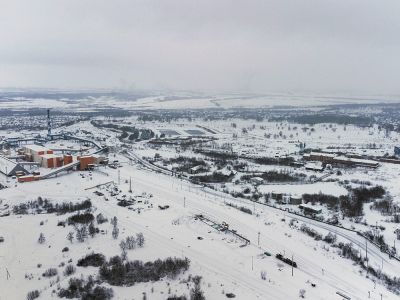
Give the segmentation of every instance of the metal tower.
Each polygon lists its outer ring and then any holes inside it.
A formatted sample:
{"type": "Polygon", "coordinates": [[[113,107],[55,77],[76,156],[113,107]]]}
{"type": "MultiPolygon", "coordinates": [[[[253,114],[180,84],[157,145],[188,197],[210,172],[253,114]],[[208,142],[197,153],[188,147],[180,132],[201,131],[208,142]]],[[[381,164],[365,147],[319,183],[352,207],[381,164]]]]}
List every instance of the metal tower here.
{"type": "Polygon", "coordinates": [[[47,122],[48,138],[52,137],[51,136],[51,126],[50,113],[50,109],[47,109],[47,122]]]}

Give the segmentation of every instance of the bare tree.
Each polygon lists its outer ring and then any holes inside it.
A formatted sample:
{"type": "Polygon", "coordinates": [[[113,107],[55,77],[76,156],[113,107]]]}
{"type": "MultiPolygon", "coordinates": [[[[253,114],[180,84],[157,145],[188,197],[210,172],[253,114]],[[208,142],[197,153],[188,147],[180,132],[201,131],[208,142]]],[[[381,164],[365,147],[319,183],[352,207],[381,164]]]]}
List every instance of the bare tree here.
{"type": "Polygon", "coordinates": [[[74,236],[74,232],[70,231],[72,232],[69,232],[67,236],[67,240],[71,241],[69,242],[72,243],[74,236]]]}
{"type": "Polygon", "coordinates": [[[136,242],[134,237],[132,236],[128,236],[126,239],[127,250],[128,249],[130,250],[135,248],[136,246],[136,242]]]}
{"type": "Polygon", "coordinates": [[[79,242],[82,242],[87,238],[88,234],[86,225],[81,225],[80,227],[76,226],[75,228],[76,232],[76,237],[79,242]]]}
{"type": "Polygon", "coordinates": [[[115,239],[117,239],[119,235],[119,231],[118,227],[114,226],[112,232],[112,237],[115,239]]]}
{"type": "Polygon", "coordinates": [[[127,243],[123,240],[122,240],[119,245],[122,251],[125,251],[127,248],[127,243]]]}
{"type": "Polygon", "coordinates": [[[94,237],[96,233],[96,229],[92,221],[89,225],[88,229],[89,233],[89,234],[92,238],[94,237]]]}
{"type": "Polygon", "coordinates": [[[201,278],[200,276],[195,276],[193,279],[194,284],[194,288],[190,290],[190,300],[205,300],[205,297],[203,291],[202,291],[200,286],[201,278]]]}
{"type": "Polygon", "coordinates": [[[145,242],[145,241],[143,233],[138,233],[136,236],[136,242],[138,246],[139,247],[143,247],[145,242]]]}
{"type": "Polygon", "coordinates": [[[110,223],[114,226],[112,227],[117,227],[118,223],[118,220],[116,216],[114,216],[111,220],[111,222],[110,223]]]}

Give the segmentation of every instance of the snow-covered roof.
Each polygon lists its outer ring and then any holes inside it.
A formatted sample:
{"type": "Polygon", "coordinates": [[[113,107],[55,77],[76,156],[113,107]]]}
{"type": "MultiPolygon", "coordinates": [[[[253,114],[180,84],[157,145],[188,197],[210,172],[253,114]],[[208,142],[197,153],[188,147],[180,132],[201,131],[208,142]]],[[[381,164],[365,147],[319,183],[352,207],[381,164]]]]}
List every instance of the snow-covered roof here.
{"type": "Polygon", "coordinates": [[[332,158],[336,156],[336,154],[329,153],[315,152],[311,152],[310,155],[315,156],[319,156],[330,157],[332,158]]]}
{"type": "Polygon", "coordinates": [[[257,182],[264,182],[264,179],[260,177],[252,177],[251,180],[257,182]]]}
{"type": "Polygon", "coordinates": [[[310,162],[305,165],[305,168],[308,169],[316,170],[320,171],[323,170],[323,166],[322,162],[318,161],[316,162],[310,162]]]}
{"type": "Polygon", "coordinates": [[[341,161],[347,161],[355,163],[363,164],[378,165],[379,163],[375,161],[371,160],[363,159],[352,158],[348,158],[343,156],[338,156],[334,158],[336,159],[334,160],[341,161]]]}
{"type": "Polygon", "coordinates": [[[62,158],[62,157],[61,155],[51,154],[44,154],[39,156],[45,159],[58,158],[62,158]]]}
{"type": "Polygon", "coordinates": [[[196,166],[191,168],[192,171],[197,171],[203,168],[203,165],[198,165],[196,166]]]}
{"type": "Polygon", "coordinates": [[[43,146],[34,144],[29,144],[31,145],[25,145],[24,148],[29,149],[36,152],[45,151],[49,151],[49,149],[43,146]]]}
{"type": "Polygon", "coordinates": [[[300,204],[299,207],[303,209],[307,209],[311,211],[318,212],[322,211],[322,206],[313,205],[305,204],[300,204]]]}
{"type": "Polygon", "coordinates": [[[13,174],[17,171],[22,171],[27,172],[21,165],[3,156],[0,156],[0,172],[7,175],[15,175],[13,174]]]}

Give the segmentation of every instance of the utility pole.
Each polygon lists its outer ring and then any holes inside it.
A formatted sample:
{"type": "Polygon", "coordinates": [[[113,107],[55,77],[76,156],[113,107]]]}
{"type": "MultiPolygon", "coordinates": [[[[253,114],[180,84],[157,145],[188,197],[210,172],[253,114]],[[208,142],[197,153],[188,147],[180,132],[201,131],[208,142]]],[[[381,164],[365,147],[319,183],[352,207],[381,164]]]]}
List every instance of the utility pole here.
{"type": "Polygon", "coordinates": [[[132,193],[132,187],[131,180],[131,176],[130,179],[130,183],[129,181],[130,185],[129,192],[132,193]]]}
{"type": "Polygon", "coordinates": [[[258,232],[258,246],[260,246],[260,232],[258,232]]]}
{"type": "Polygon", "coordinates": [[[291,262],[292,268],[292,278],[293,276],[294,268],[293,263],[294,265],[293,255],[292,253],[292,264],[291,262]]]}
{"type": "Polygon", "coordinates": [[[11,276],[7,268],[6,269],[7,281],[11,276]]]}
{"type": "Polygon", "coordinates": [[[253,267],[254,267],[253,264],[253,255],[252,257],[252,272],[254,268],[253,267]]]}
{"type": "Polygon", "coordinates": [[[368,250],[367,245],[368,241],[366,239],[366,255],[367,269],[367,275],[369,273],[368,270],[368,256],[367,252],[368,250]]]}

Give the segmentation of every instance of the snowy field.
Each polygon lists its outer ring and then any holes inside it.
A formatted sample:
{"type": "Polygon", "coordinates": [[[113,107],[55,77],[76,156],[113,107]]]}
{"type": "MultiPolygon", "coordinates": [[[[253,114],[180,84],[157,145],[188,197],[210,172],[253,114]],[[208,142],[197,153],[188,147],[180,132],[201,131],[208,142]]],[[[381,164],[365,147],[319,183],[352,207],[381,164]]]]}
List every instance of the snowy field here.
{"type": "MultiPolygon", "coordinates": [[[[338,292],[354,299],[398,299],[398,295],[388,289],[381,280],[342,255],[337,243],[350,244],[359,256],[364,258],[367,246],[369,266],[391,277],[400,275],[400,262],[389,257],[357,233],[290,213],[284,209],[296,211],[291,205],[282,205],[282,210],[264,205],[264,196],[273,192],[291,195],[325,194],[337,197],[348,195],[348,185],[357,188],[367,181],[370,186],[381,185],[393,199],[393,203],[400,203],[400,165],[383,163],[376,169],[334,167],[321,172],[308,170],[301,164],[297,166],[281,164],[280,160],[290,155],[298,161],[302,160],[300,145],[321,151],[373,156],[392,155],[394,146],[400,142],[399,132],[388,132],[377,126],[366,127],[332,124],[301,125],[296,123],[247,120],[232,118],[225,120],[205,120],[201,118],[167,121],[139,121],[137,116],[112,118],[99,116],[95,120],[153,131],[159,144],[146,141],[130,141],[121,139],[122,130],[93,126],[89,120],[55,129],[54,132],[67,131],[110,147],[109,160],[118,162],[118,168],[102,166],[91,172],[86,171],[63,173],[53,178],[34,182],[18,183],[16,179],[0,176],[0,183],[7,187],[0,190],[0,236],[5,239],[0,244],[0,299],[25,299],[28,291],[39,290],[41,299],[56,299],[58,292],[68,286],[70,278],[99,277],[99,268],[76,266],[79,259],[92,252],[104,254],[107,260],[116,255],[121,255],[120,242],[128,236],[144,233],[145,246],[127,251],[127,260],[153,261],[170,257],[190,259],[190,268],[173,278],[165,277],[155,282],[143,282],[128,286],[112,286],[104,280],[95,284],[114,289],[114,299],[166,299],[172,295],[189,297],[193,284],[189,278],[197,275],[202,277],[201,288],[207,299],[225,299],[230,292],[238,299],[297,299],[304,289],[305,299],[340,299],[338,292]],[[13,207],[40,197],[54,204],[66,202],[78,203],[90,199],[92,204],[91,213],[95,216],[101,213],[109,222],[95,225],[100,232],[79,242],[76,237],[69,241],[68,234],[76,231],[73,225],[58,226],[76,213],[41,213],[19,214],[13,213],[13,207]],[[229,178],[226,182],[209,184],[210,188],[161,173],[158,168],[169,171],[182,166],[178,161],[182,156],[183,162],[204,160],[207,170],[198,175],[209,175],[217,172],[229,178]],[[267,182],[255,184],[243,178],[262,175],[269,172],[278,172],[297,178],[297,182],[267,182]],[[323,237],[335,235],[337,240],[335,245],[310,237],[301,230],[304,223],[323,237]],[[217,150],[235,155],[226,161],[208,156],[203,152],[217,150]],[[200,219],[199,214],[220,226],[228,223],[230,231],[223,231],[200,219]],[[297,268],[293,268],[275,257],[277,253],[297,262],[297,268]],[[118,219],[119,235],[113,239],[111,220],[115,215],[118,219]],[[256,159],[267,157],[277,159],[276,164],[259,164],[256,159]],[[55,268],[58,274],[49,278],[42,275],[48,268],[55,268]],[[74,275],[63,274],[67,265],[72,265],[77,269],[74,275]],[[260,194],[259,203],[251,202],[251,193],[260,194]],[[127,208],[119,205],[125,199],[131,199],[127,208]],[[46,240],[42,243],[37,243],[41,232],[46,240]],[[330,175],[319,182],[312,181],[324,175],[330,175]],[[185,141],[196,141],[186,146],[185,141]],[[233,197],[233,192],[243,195],[233,197]]],[[[375,225],[386,228],[379,231],[390,245],[396,238],[397,224],[370,207],[371,203],[364,203],[364,214],[360,219],[344,218],[339,221],[345,228],[363,231],[371,230],[375,225]]],[[[161,103],[166,106],[180,107],[181,100],[152,97],[137,100],[133,103],[149,106],[161,103]]],[[[53,141],[44,145],[58,151],[80,150],[86,146],[70,141],[53,141]]],[[[1,131],[1,137],[30,136],[39,133],[26,130],[21,132],[1,131]]],[[[321,207],[325,218],[337,214],[318,202],[315,207],[321,207]]],[[[237,100],[226,96],[212,102],[221,105],[237,100]]],[[[206,108],[207,98],[195,100],[206,108]]],[[[183,171],[183,179],[193,175],[183,171]]],[[[41,173],[48,171],[39,167],[41,173]]]]}
{"type": "Polygon", "coordinates": [[[399,97],[395,95],[364,95],[318,94],[296,94],[290,93],[260,94],[209,94],[189,92],[177,92],[173,93],[163,92],[150,92],[142,93],[126,92],[90,91],[73,92],[67,91],[46,91],[36,90],[30,91],[6,90],[0,91],[0,108],[24,109],[31,108],[55,108],[73,111],[89,111],[108,108],[136,110],[148,110],[171,109],[175,110],[184,109],[205,109],[216,108],[220,109],[243,108],[266,108],[278,106],[284,106],[301,107],[308,106],[323,107],[327,105],[342,104],[352,104],[399,103],[399,97]],[[59,94],[63,96],[56,96],[59,94]]]}
{"type": "MultiPolygon", "coordinates": [[[[143,192],[151,192],[153,208],[144,208],[140,214],[116,205],[116,200],[111,198],[107,201],[85,188],[112,180],[118,184],[118,171],[110,169],[102,170],[108,174],[96,172],[84,178],[75,173],[33,183],[16,184],[0,192],[2,204],[13,205],[35,199],[40,196],[55,202],[74,201],[90,198],[95,206],[95,214],[100,212],[110,219],[114,216],[118,216],[120,227],[120,238],[141,231],[146,239],[145,247],[128,252],[128,258],[148,260],[169,256],[188,257],[191,261],[191,269],[174,280],[168,280],[153,284],[138,284],[132,287],[114,287],[115,299],[139,298],[144,291],[150,299],[165,299],[169,289],[178,295],[188,293],[187,286],[178,282],[189,274],[203,276],[202,287],[207,299],[222,299],[224,293],[232,292],[240,299],[296,299],[300,289],[305,289],[308,299],[337,299],[336,291],[341,291],[355,299],[366,299],[370,290],[372,299],[379,299],[382,292],[385,299],[398,299],[383,287],[364,277],[351,262],[339,256],[322,242],[317,242],[288,226],[288,220],[282,222],[283,213],[258,206],[256,216],[247,215],[235,209],[226,207],[218,197],[207,195],[179,180],[156,174],[134,166],[125,165],[120,171],[121,175],[119,188],[129,196],[127,179],[132,178],[134,195],[139,195],[143,192]],[[240,247],[241,243],[231,236],[217,231],[195,220],[193,216],[199,212],[215,220],[227,222],[236,230],[251,240],[251,245],[240,247]],[[265,251],[293,255],[299,266],[291,276],[291,268],[272,257],[261,255],[265,251]],[[168,210],[158,210],[157,205],[170,205],[168,210]],[[260,271],[266,271],[267,281],[260,278],[260,271]],[[258,247],[257,232],[261,233],[258,247]],[[204,240],[197,240],[200,235],[204,240]]],[[[55,226],[69,215],[40,214],[36,215],[4,217],[0,219],[1,231],[6,241],[2,245],[1,265],[6,267],[11,276],[7,281],[5,272],[1,272],[2,299],[22,299],[31,289],[40,289],[43,300],[53,297],[52,292],[59,286],[65,286],[68,280],[62,273],[61,263],[71,260],[73,264],[81,257],[93,251],[104,253],[107,257],[119,254],[118,240],[113,240],[110,234],[111,226],[108,222],[99,226],[106,234],[100,234],[81,243],[74,240],[72,244],[65,238],[72,228],[55,226]],[[59,282],[41,277],[41,272],[50,267],[59,268],[59,282]],[[39,246],[37,239],[42,231],[47,241],[39,246]],[[68,252],[60,252],[64,246],[70,247],[68,252]]],[[[399,272],[400,264],[385,259],[384,269],[390,272],[399,272]]],[[[96,268],[78,268],[76,275],[96,274],[96,268]]],[[[118,157],[123,163],[124,157],[118,157]]]]}

